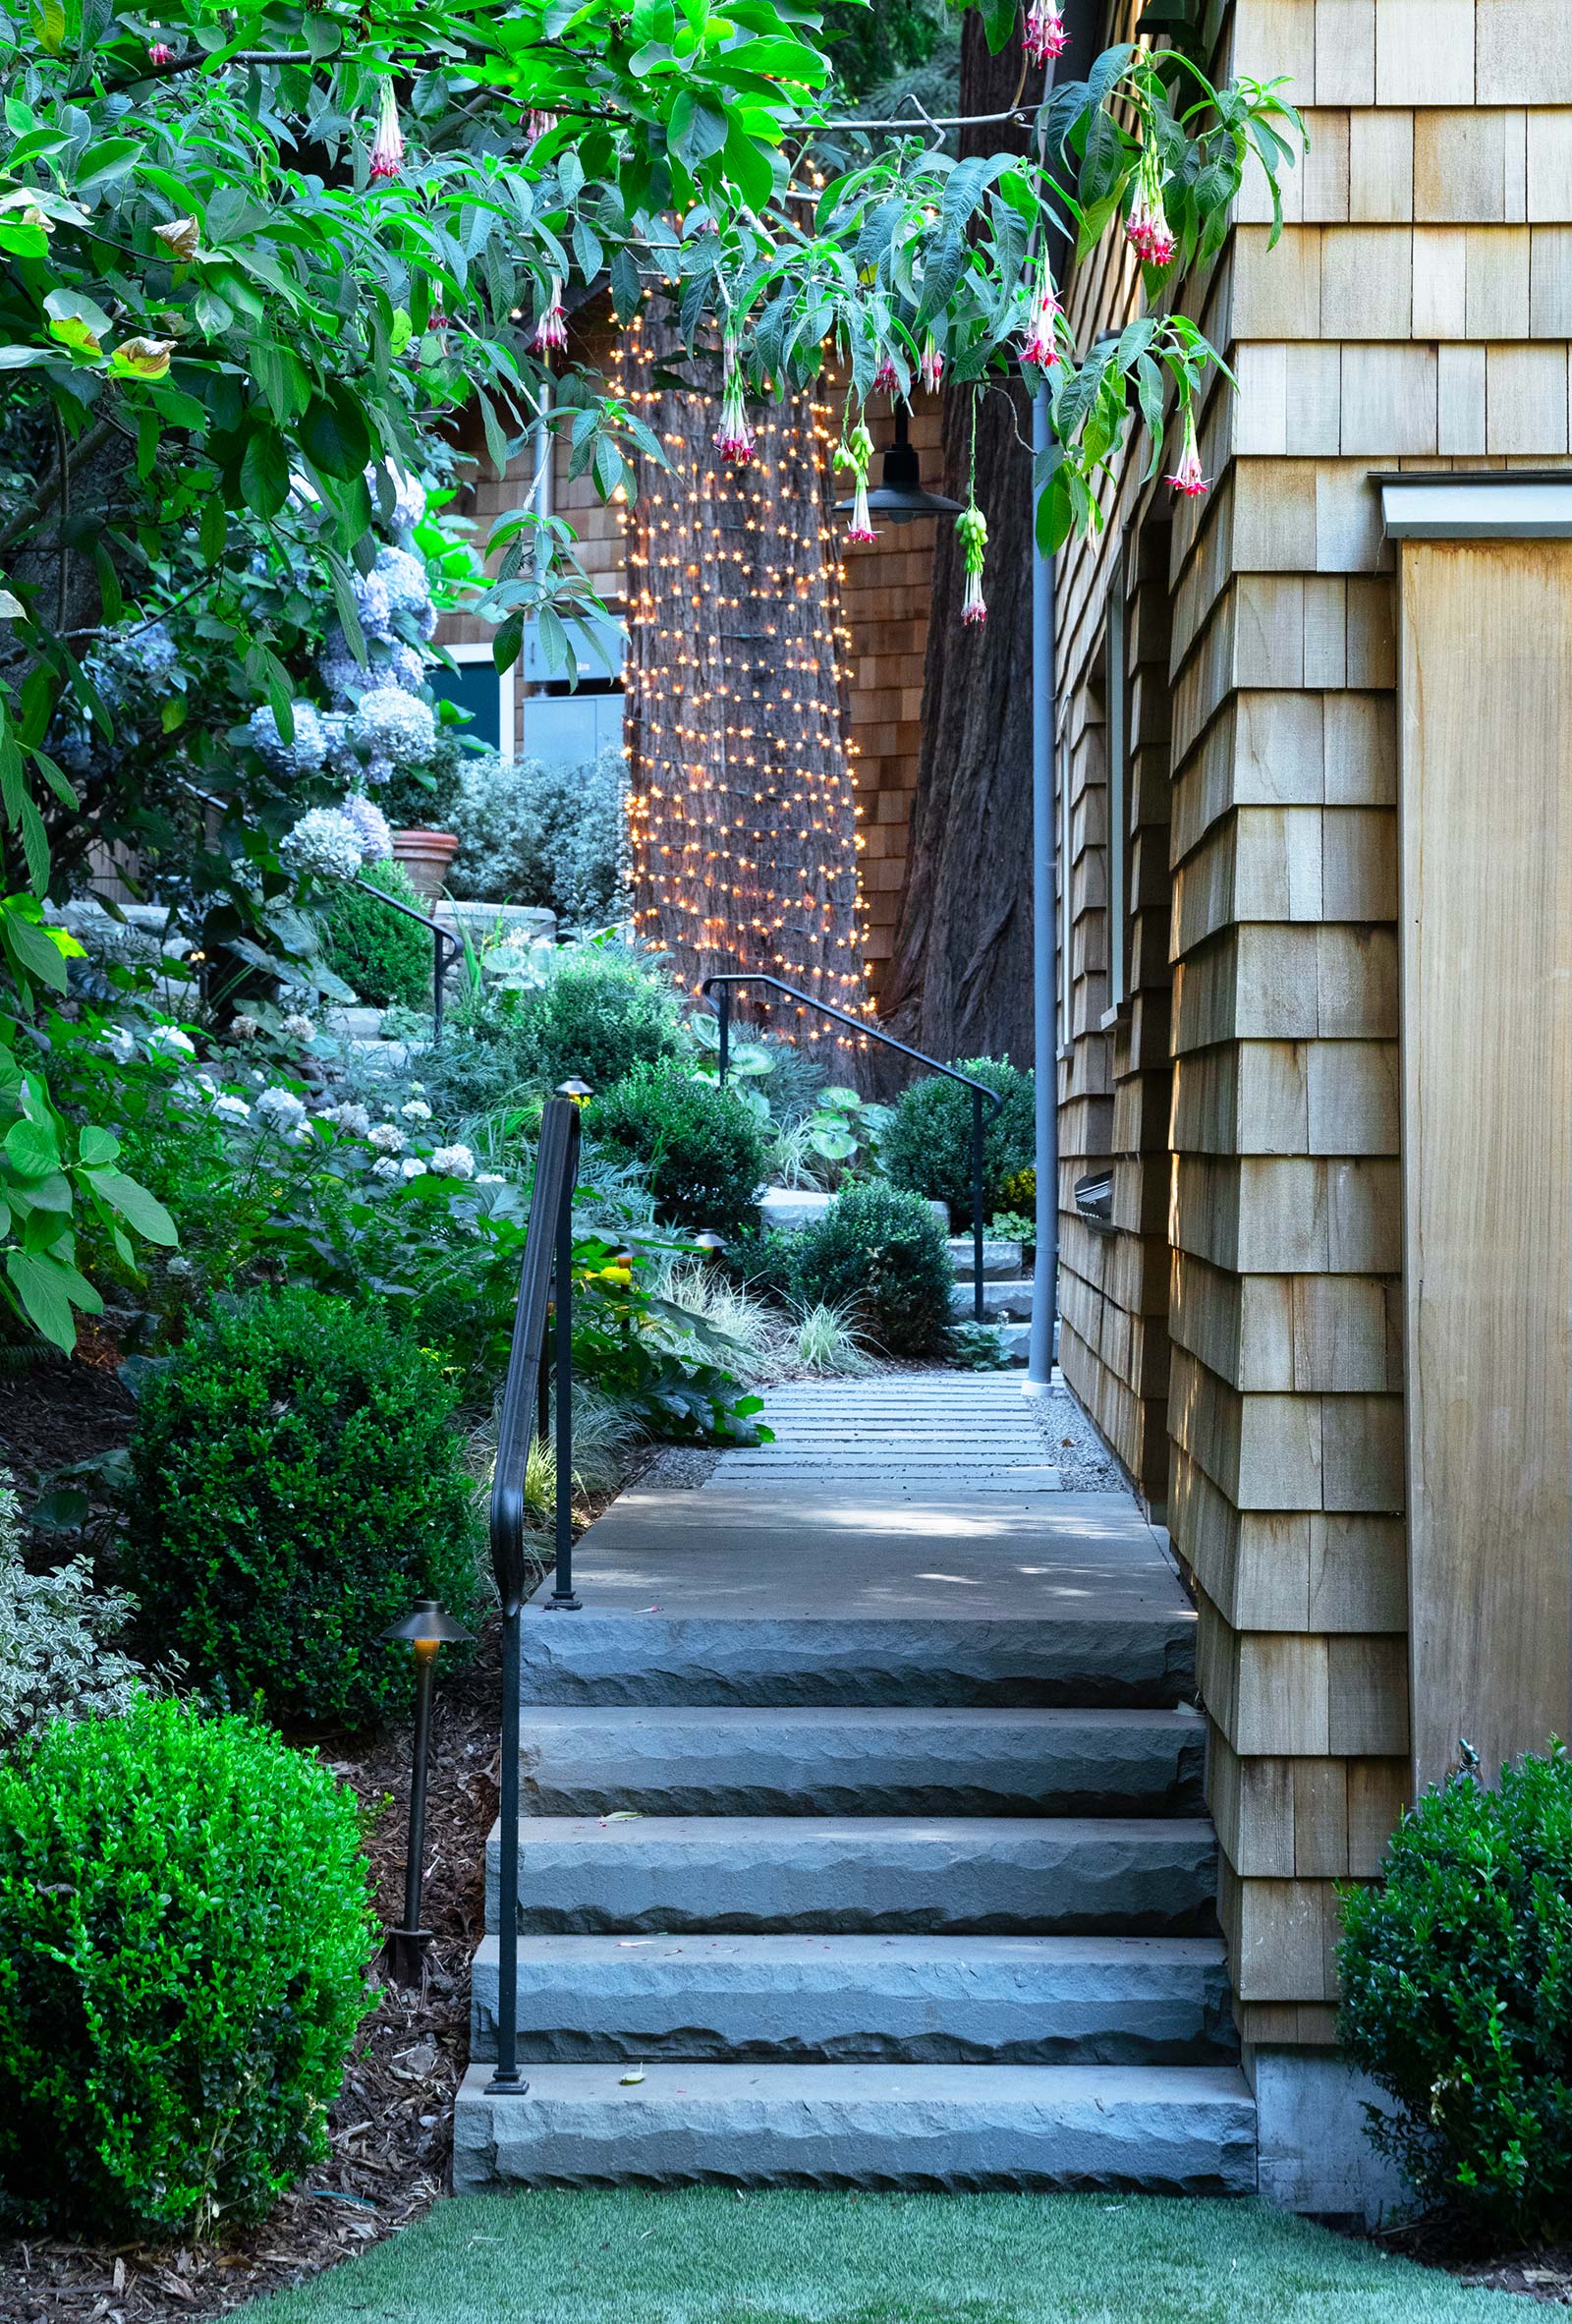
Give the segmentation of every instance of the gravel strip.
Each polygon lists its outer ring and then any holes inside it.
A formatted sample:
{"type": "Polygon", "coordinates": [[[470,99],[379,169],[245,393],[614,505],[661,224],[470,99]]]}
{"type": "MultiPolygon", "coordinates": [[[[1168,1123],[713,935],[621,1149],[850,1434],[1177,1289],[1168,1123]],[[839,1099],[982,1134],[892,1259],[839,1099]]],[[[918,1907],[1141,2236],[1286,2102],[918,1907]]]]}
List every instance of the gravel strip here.
{"type": "Polygon", "coordinates": [[[1058,1382],[1047,1395],[1027,1399],[1059,1467],[1063,1490],[1074,1493],[1116,1494],[1133,1500],[1127,1479],[1090,1418],[1068,1388],[1058,1382]]]}

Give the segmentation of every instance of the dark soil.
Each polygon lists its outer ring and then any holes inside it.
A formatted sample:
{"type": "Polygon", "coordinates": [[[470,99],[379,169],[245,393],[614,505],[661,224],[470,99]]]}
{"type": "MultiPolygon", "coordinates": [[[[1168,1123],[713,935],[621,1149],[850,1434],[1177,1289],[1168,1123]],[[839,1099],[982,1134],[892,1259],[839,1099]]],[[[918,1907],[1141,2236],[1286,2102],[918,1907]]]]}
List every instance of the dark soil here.
{"type": "MultiPolygon", "coordinates": [[[[434,1934],[420,1991],[387,1987],[362,2031],[330,2121],[331,2155],[254,2230],[196,2245],[91,2247],[57,2239],[0,2241],[0,2319],[5,2324],[155,2324],[214,2317],[259,2295],[300,2282],[417,2218],[444,2190],[451,2157],[453,2099],[468,2057],[469,1962],[483,1927],[483,1843],[495,1814],[500,1761],[500,1661],[494,1624],[471,1663],[437,1692],[427,1810],[424,1921],[434,1934]]],[[[367,1738],[325,1738],[314,1747],[374,1816],[367,1842],[383,1922],[401,1921],[411,1759],[411,1729],[403,1725],[367,1738]]]]}
{"type": "Polygon", "coordinates": [[[1547,2304],[1572,2305],[1572,2246],[1546,2245],[1500,2252],[1481,2251],[1478,2243],[1462,2236],[1453,2223],[1437,2213],[1379,2230],[1366,2238],[1357,2228],[1341,2228],[1356,2239],[1372,2241],[1384,2250],[1447,2273],[1470,2285],[1511,2293],[1547,2304]]]}
{"type": "Polygon", "coordinates": [[[136,1407],[133,1397],[116,1375],[121,1354],[113,1339],[86,1324],[76,1357],[47,1356],[17,1375],[0,1371],[0,1465],[11,1468],[25,1509],[32,1503],[45,1479],[76,1463],[97,1459],[128,1443],[136,1407]]]}

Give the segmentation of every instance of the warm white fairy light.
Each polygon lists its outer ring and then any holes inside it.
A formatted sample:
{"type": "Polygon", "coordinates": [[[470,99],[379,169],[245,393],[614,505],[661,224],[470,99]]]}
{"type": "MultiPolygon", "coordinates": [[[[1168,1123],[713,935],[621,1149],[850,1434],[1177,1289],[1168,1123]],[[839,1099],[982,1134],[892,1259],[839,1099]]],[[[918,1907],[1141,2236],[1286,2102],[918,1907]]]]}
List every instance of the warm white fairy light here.
{"type": "MultiPolygon", "coordinates": [[[[859,925],[857,800],[839,705],[847,630],[815,613],[800,634],[770,608],[814,604],[816,573],[791,571],[769,543],[790,547],[801,534],[777,534],[770,515],[778,494],[808,469],[820,506],[832,439],[828,405],[812,401],[807,436],[789,408],[771,404],[754,423],[754,457],[736,469],[711,454],[697,477],[647,464],[627,527],[628,627],[655,634],[653,667],[630,666],[630,732],[637,736],[630,798],[638,939],[659,948],[676,939],[698,960],[694,983],[715,970],[757,966],[853,1011],[868,1008],[859,925]],[[814,861],[789,873],[768,859],[787,810],[800,837],[819,836],[814,861]],[[673,626],[673,611],[685,598],[707,626],[673,626]],[[767,538],[763,558],[734,537],[762,532],[767,538]]],[[[617,337],[615,390],[636,410],[659,405],[662,391],[647,387],[642,317],[617,337]]],[[[846,1045],[852,1039],[799,1008],[797,1029],[808,1041],[846,1045]]],[[[840,579],[836,537],[820,515],[815,541],[832,575],[840,579]]],[[[674,453],[688,449],[685,437],[667,436],[674,453]]]]}

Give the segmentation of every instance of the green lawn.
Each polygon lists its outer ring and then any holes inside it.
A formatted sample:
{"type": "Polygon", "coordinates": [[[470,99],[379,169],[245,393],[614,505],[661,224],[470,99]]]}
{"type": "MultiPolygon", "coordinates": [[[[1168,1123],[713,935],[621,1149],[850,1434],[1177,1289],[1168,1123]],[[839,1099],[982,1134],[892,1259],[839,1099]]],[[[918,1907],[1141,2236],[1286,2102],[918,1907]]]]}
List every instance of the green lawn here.
{"type": "Polygon", "coordinates": [[[1474,2290],[1253,2203],[1099,2196],[882,2195],[702,2188],[671,2193],[544,2191],[444,2201],[420,2223],[308,2287],[246,2307],[243,2324],[921,2324],[950,2318],[978,2324],[1309,2324],[1512,2323],[1523,2307],[1508,2295],[1474,2290]]]}

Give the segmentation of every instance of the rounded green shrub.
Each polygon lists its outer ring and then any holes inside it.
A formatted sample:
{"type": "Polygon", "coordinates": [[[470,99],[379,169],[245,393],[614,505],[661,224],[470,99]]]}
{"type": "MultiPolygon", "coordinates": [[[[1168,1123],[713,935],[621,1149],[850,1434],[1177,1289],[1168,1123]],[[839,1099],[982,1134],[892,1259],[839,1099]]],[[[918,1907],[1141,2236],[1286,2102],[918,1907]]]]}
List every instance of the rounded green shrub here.
{"type": "Polygon", "coordinates": [[[140,1697],[125,1716],[56,1723],[0,1769],[0,2181],[6,2207],[23,2222],[106,2237],[201,2233],[220,2219],[256,2220],[304,2168],[327,2155],[326,2114],[370,1997],[365,1972],[374,1944],[358,1806],[317,1761],[240,1717],[207,1718],[174,1701],[140,1697]]]}
{"type": "Polygon", "coordinates": [[[872,1180],[840,1193],[817,1220],[802,1230],[797,1272],[796,1294],[805,1306],[822,1305],[855,1312],[863,1334],[890,1354],[923,1355],[942,1349],[948,1332],[951,1294],[955,1278],[943,1226],[926,1200],[913,1193],[872,1180]]]}
{"type": "Polygon", "coordinates": [[[1488,1790],[1465,1771],[1427,1792],[1405,1816],[1387,1845],[1380,1886],[1350,1890],[1343,1899],[1341,2039],[1346,2055],[1395,2101],[1395,2115],[1370,2117],[1373,2141],[1401,2166],[1424,2201],[1444,2204],[1476,2230],[1519,2239],[1562,2237],[1572,2216],[1572,1764],[1558,1741],[1546,1756],[1526,1755],[1488,1790]]]}
{"type": "MultiPolygon", "coordinates": [[[[353,989],[362,1001],[381,1008],[397,1003],[416,1010],[429,1006],[434,945],[429,933],[350,881],[339,884],[321,918],[322,954],[327,966],[353,989]]],[[[367,865],[360,876],[384,894],[424,910],[424,905],[402,864],[391,861],[367,865]]]]}
{"type": "MultiPolygon", "coordinates": [[[[893,1184],[948,1204],[952,1220],[959,1225],[971,1220],[973,1096],[967,1088],[940,1075],[928,1075],[904,1091],[881,1146],[881,1162],[893,1184]]],[[[959,1068],[1004,1099],[999,1112],[984,1124],[982,1192],[984,1217],[1010,1206],[1003,1201],[1003,1186],[1035,1162],[1035,1075],[998,1059],[974,1058],[961,1061],[959,1068]]]]}
{"type": "Polygon", "coordinates": [[[684,1049],[675,995],[653,969],[615,948],[587,946],[561,949],[544,985],[537,990],[485,990],[459,1001],[441,1049],[422,1060],[422,1076],[440,1118],[453,1122],[551,1094],[565,1080],[576,1077],[602,1093],[639,1065],[675,1062],[684,1049]]]}
{"type": "Polygon", "coordinates": [[[201,1328],[144,1388],[131,1448],[132,1480],[122,1570],[152,1639],[182,1658],[194,1678],[243,1704],[259,1695],[274,1716],[365,1725],[409,1700],[412,1659],[381,1644],[378,1634],[423,1595],[435,1595],[462,1617],[476,1601],[476,1515],[450,1421],[454,1398],[435,1356],[397,1335],[377,1312],[308,1290],[250,1294],[201,1328]]]}
{"type": "Polygon", "coordinates": [[[757,1201],[767,1168],[764,1138],[758,1114],[732,1091],[691,1077],[680,1070],[646,1065],[635,1070],[586,1106],[587,1125],[596,1141],[642,1163],[660,1222],[676,1227],[728,1233],[757,1220],[757,1201]]]}

